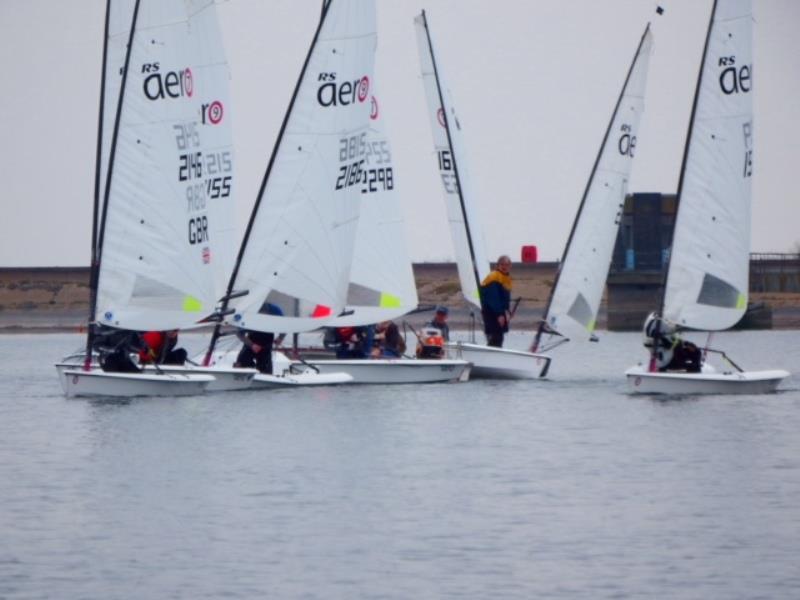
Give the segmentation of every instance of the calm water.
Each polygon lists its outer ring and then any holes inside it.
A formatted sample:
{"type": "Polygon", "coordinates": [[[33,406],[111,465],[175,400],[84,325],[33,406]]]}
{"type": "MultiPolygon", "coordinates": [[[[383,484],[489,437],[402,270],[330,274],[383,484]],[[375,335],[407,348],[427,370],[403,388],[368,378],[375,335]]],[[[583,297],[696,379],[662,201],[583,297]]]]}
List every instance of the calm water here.
{"type": "MultiPolygon", "coordinates": [[[[550,381],[412,386],[381,386],[237,393],[191,398],[106,402],[63,399],[51,362],[81,345],[78,335],[0,336],[4,368],[0,386],[0,598],[114,599],[119,598],[301,598],[305,599],[536,598],[800,598],[800,377],[785,381],[782,393],[766,396],[665,399],[625,396],[622,371],[643,356],[638,334],[605,334],[600,344],[557,349],[550,381]]],[[[715,342],[748,368],[782,367],[800,373],[798,332],[718,334],[715,342]]],[[[528,340],[519,336],[508,345],[523,348],[528,340]]]]}

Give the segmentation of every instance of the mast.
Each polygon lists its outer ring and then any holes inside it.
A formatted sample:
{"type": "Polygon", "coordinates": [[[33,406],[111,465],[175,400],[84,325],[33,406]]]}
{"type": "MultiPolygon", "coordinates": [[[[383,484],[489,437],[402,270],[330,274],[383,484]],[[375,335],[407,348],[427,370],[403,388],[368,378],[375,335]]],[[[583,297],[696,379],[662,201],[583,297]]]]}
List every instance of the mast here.
{"type": "MultiPolygon", "coordinates": [[[[676,197],[675,218],[672,237],[674,242],[674,227],[677,227],[686,169],[691,142],[702,81],[705,69],[705,64],[718,0],[714,0],[709,19],[706,38],[700,65],[685,144],[676,197]]],[[[663,315],[666,292],[671,262],[672,252],[670,248],[662,281],[662,289],[658,312],[659,318],[663,315]]],[[[658,344],[654,343],[652,348],[649,369],[652,372],[656,370],[656,357],[658,344]]],[[[661,325],[661,317],[656,320],[654,336],[657,340],[660,335],[661,325]]]]}
{"type": "Polygon", "coordinates": [[[110,193],[110,186],[122,107],[128,71],[140,0],[136,0],[134,7],[126,51],[119,96],[116,111],[103,199],[102,216],[99,216],[102,151],[102,143],[108,43],[111,0],[107,0],[106,5],[99,114],[93,213],[90,283],[90,301],[86,351],[84,370],[89,370],[91,361],[92,347],[94,339],[94,325],[96,318],[98,284],[106,217],[110,193]]]}
{"type": "Polygon", "coordinates": [[[541,337],[544,332],[552,302],[558,285],[562,270],[570,251],[571,244],[584,208],[587,198],[593,182],[603,153],[629,82],[643,45],[650,28],[650,23],[648,22],[640,40],[614,108],[586,185],[577,213],[572,225],[564,252],[555,277],[548,299],[543,316],[538,326],[532,346],[531,351],[536,352],[539,346],[541,337]]]}
{"type": "MultiPolygon", "coordinates": [[[[227,312],[229,302],[234,294],[234,288],[243,257],[250,237],[277,154],[280,147],[301,86],[312,55],[333,0],[323,0],[322,14],[299,76],[277,138],[267,167],[260,186],[259,191],[244,234],[225,295],[222,299],[222,304],[219,312],[222,316],[227,312]]],[[[220,336],[222,324],[220,320],[215,327],[203,362],[203,366],[208,366],[216,344],[220,336]]]]}
{"type": "Polygon", "coordinates": [[[469,249],[473,272],[475,279],[480,301],[482,306],[482,300],[480,296],[480,290],[481,282],[476,261],[474,247],[467,214],[456,158],[451,138],[449,121],[439,78],[437,64],[434,53],[425,11],[422,9],[421,14],[424,26],[434,72],[434,80],[435,80],[444,122],[444,126],[449,146],[458,193],[460,206],[464,223],[466,236],[469,249]]]}

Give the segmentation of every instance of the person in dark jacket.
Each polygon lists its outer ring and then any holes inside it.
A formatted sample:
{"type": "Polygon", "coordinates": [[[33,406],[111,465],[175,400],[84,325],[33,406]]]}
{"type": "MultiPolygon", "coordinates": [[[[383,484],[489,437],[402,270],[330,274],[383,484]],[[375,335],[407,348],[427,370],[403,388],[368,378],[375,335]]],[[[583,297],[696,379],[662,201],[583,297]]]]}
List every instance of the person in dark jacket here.
{"type": "MultiPolygon", "coordinates": [[[[237,336],[243,344],[234,366],[241,368],[257,368],[260,373],[273,374],[272,350],[275,344],[281,344],[285,336],[281,333],[276,340],[275,333],[241,329],[237,332],[237,336]]],[[[274,304],[265,302],[259,312],[270,315],[283,316],[282,308],[274,304]]]]}
{"type": "Polygon", "coordinates": [[[433,319],[427,323],[426,327],[434,328],[439,330],[444,341],[449,342],[449,326],[447,322],[448,314],[448,307],[440,305],[436,307],[433,319]]]}
{"type": "Polygon", "coordinates": [[[495,347],[502,347],[505,334],[509,328],[511,292],[512,288],[512,279],[510,275],[511,260],[507,255],[502,255],[498,259],[495,269],[485,278],[481,284],[480,292],[484,330],[487,337],[487,345],[495,347]]]}
{"type": "Polygon", "coordinates": [[[131,360],[131,354],[140,351],[142,342],[139,332],[119,329],[98,325],[95,330],[95,336],[93,340],[93,350],[97,352],[102,370],[108,372],[140,372],[140,368],[131,360]]]}

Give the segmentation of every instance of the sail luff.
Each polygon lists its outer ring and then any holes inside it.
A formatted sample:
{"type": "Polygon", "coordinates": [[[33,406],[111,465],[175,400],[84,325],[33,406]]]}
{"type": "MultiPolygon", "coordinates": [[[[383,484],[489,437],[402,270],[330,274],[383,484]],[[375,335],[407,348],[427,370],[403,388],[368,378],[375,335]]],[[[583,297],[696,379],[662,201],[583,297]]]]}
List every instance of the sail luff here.
{"type": "MultiPolygon", "coordinates": [[[[675,218],[675,228],[678,221],[688,158],[701,86],[705,69],[705,65],[717,6],[717,0],[713,0],[712,8],[710,12],[703,52],[698,73],[685,143],[676,195],[675,218]]],[[[667,260],[664,270],[662,285],[662,291],[659,306],[658,314],[663,316],[666,292],[672,258],[671,250],[667,256],[667,260]]],[[[674,242],[674,229],[672,241],[674,242]]]]}
{"type": "MultiPolygon", "coordinates": [[[[573,256],[574,239],[582,224],[585,232],[586,207],[590,199],[594,200],[593,209],[600,201],[607,210],[602,214],[606,219],[611,216],[608,210],[617,210],[617,216],[612,223],[604,221],[595,225],[602,228],[606,244],[593,264],[608,271],[619,222],[618,218],[625,200],[625,185],[611,197],[598,197],[595,187],[597,175],[605,156],[614,150],[608,146],[614,126],[620,127],[620,138],[617,144],[618,154],[629,157],[614,174],[621,177],[623,184],[630,171],[642,111],[635,111],[632,103],[633,99],[643,96],[649,57],[652,47],[652,36],[648,22],[638,44],[610,118],[584,191],[548,299],[543,317],[538,326],[532,346],[532,352],[539,348],[542,336],[547,328],[565,334],[553,323],[549,323],[554,301],[561,291],[561,275],[569,271],[575,261],[584,262],[587,256],[573,256]],[[620,117],[620,108],[630,92],[634,95],[625,106],[635,114],[630,121],[620,117]],[[610,199],[617,200],[617,205],[611,205],[610,199]],[[628,90],[633,82],[634,90],[628,90]]],[[[593,288],[599,285],[600,289],[587,290],[586,296],[580,295],[566,301],[575,303],[580,297],[585,300],[586,317],[590,318],[589,324],[580,323],[580,328],[570,327],[567,320],[567,329],[576,329],[582,334],[581,338],[589,339],[593,329],[606,276],[595,280],[593,288]]],[[[575,321],[575,317],[570,316],[566,306],[561,306],[565,313],[559,318],[575,321]]]]}
{"type": "Polygon", "coordinates": [[[115,119],[110,147],[108,164],[107,168],[100,229],[99,233],[97,262],[99,270],[102,259],[103,244],[104,240],[111,186],[113,175],[113,169],[119,135],[122,108],[124,101],[134,37],[136,32],[136,26],[140,4],[140,0],[136,0],[127,44],[127,48],[115,119]]]}
{"type": "MultiPolygon", "coordinates": [[[[110,194],[110,183],[112,179],[113,171],[112,167],[118,139],[121,115],[133,41],[140,3],[140,0],[135,0],[127,42],[122,75],[109,148],[108,161],[107,165],[101,165],[103,152],[102,145],[103,129],[99,131],[98,154],[98,170],[97,181],[100,182],[99,170],[104,166],[106,170],[102,193],[103,197],[96,240],[95,258],[93,262],[90,286],[90,318],[88,329],[90,333],[89,338],[93,337],[96,319],[100,272],[105,234],[106,220],[110,194]]],[[[87,338],[86,365],[87,369],[91,356],[92,340],[87,338]]],[[[104,65],[103,74],[104,88],[103,99],[105,99],[105,87],[108,83],[106,76],[106,65],[104,65]]],[[[104,52],[107,61],[108,51],[108,33],[107,31],[104,52]]],[[[109,0],[107,14],[107,27],[109,22],[111,9],[111,0],[109,0]]]]}

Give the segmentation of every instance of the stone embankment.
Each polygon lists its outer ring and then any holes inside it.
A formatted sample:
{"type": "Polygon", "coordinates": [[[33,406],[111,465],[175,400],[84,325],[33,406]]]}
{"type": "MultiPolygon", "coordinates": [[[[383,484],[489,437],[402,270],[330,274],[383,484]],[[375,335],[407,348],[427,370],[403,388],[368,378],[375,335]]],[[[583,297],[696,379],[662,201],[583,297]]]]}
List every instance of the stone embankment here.
{"type": "MultiPolygon", "coordinates": [[[[89,269],[84,267],[44,267],[40,268],[0,268],[0,331],[75,331],[85,326],[89,295],[89,269]]],[[[416,263],[414,267],[420,305],[431,307],[441,304],[449,307],[451,327],[462,329],[470,327],[473,318],[479,323],[480,317],[461,296],[455,264],[450,263],[416,263]]],[[[512,273],[514,280],[514,297],[521,297],[514,320],[514,328],[533,328],[542,315],[556,274],[556,263],[520,264],[513,265],[512,273]]],[[[752,292],[751,301],[761,302],[772,308],[772,327],[777,328],[800,328],[800,293],[752,292]]],[[[405,317],[412,325],[420,325],[433,313],[429,311],[405,317]]],[[[598,319],[598,328],[605,329],[607,312],[604,299],[598,319]]]]}

